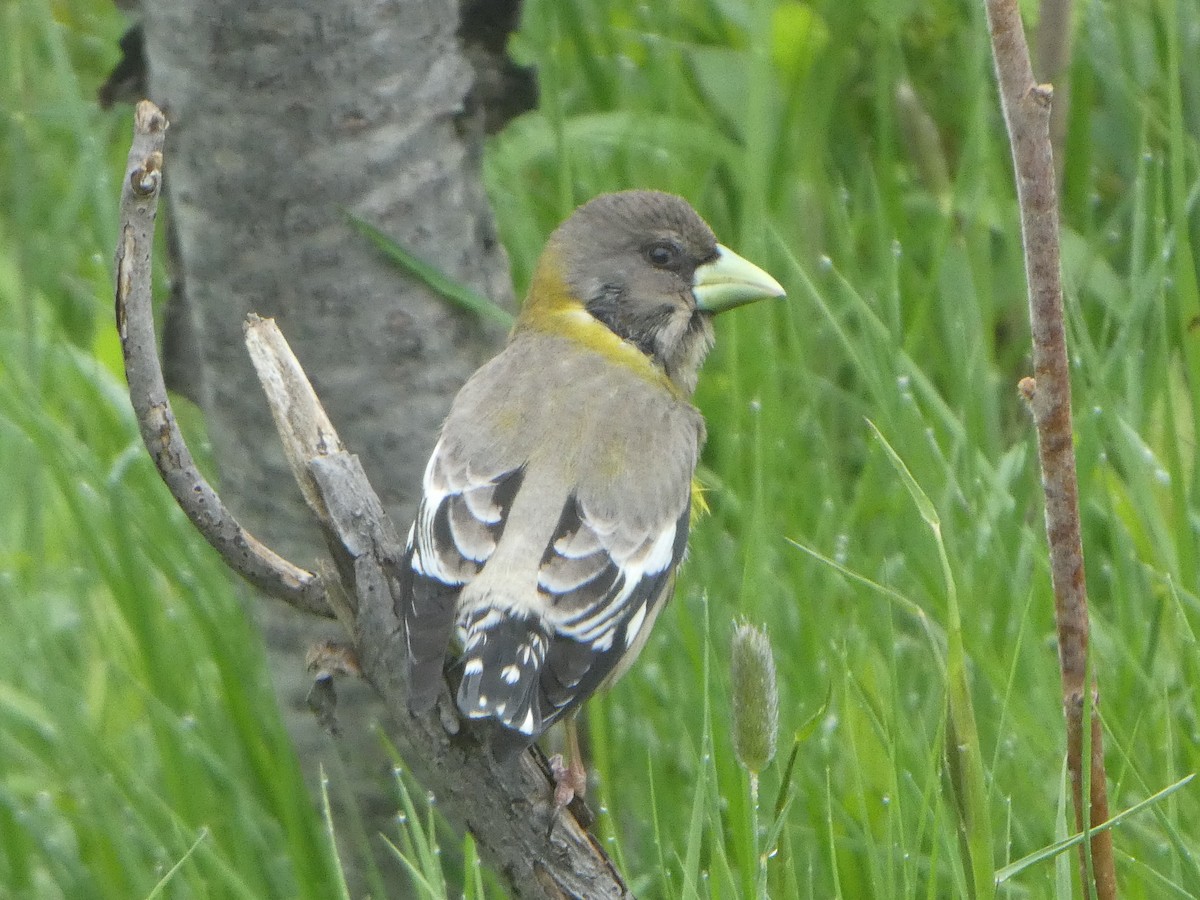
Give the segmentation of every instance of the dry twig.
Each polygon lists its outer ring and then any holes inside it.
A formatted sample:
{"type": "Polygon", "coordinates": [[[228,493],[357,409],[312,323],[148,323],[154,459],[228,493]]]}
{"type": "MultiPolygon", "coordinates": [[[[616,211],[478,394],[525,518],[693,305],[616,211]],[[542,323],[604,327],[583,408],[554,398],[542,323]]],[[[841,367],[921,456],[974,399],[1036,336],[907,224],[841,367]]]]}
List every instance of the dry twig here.
{"type": "Polygon", "coordinates": [[[116,253],[115,311],[131,398],[145,444],[169,490],[192,523],[230,567],[260,589],[307,612],[331,617],[320,578],[278,556],[242,527],[199,472],[178,427],[167,396],[154,333],[151,292],[151,252],[155,218],[162,184],[163,148],[168,120],[151,102],[143,101],[136,107],[134,137],[127,163],[120,207],[120,235],[116,253]]]}
{"type": "MultiPolygon", "coordinates": [[[[1098,693],[1094,680],[1089,686],[1088,655],[1089,627],[1071,413],[1071,397],[1061,281],[1057,195],[1049,128],[1052,87],[1036,84],[1016,0],[985,0],[1003,111],[1011,142],[1021,219],[1033,343],[1034,379],[1023,379],[1020,389],[1034,416],[1046,506],[1045,513],[1058,638],[1064,708],[1067,724],[1067,749],[1078,828],[1085,830],[1109,818],[1098,693]],[[1083,766],[1084,746],[1090,746],[1090,766],[1083,766]],[[1090,721],[1085,729],[1084,716],[1090,713],[1090,721]]],[[[1081,869],[1086,885],[1089,856],[1098,898],[1105,900],[1117,897],[1111,831],[1105,830],[1081,845],[1081,869]]]]}
{"type": "MultiPolygon", "coordinates": [[[[323,530],[337,569],[329,584],[275,556],[240,528],[196,470],[169,409],[156,350],[150,304],[150,256],[155,209],[161,178],[164,116],[145,100],[138,107],[122,210],[122,226],[118,257],[117,318],[125,349],[131,396],[147,446],[178,502],[232,569],[276,596],[329,615],[332,607],[347,628],[361,675],[380,692],[393,718],[384,725],[387,736],[454,826],[473,832],[482,858],[504,879],[514,896],[551,900],[568,897],[628,898],[628,889],[601,847],[569,811],[556,811],[547,762],[536,747],[513,764],[498,765],[481,741],[450,712],[414,717],[407,713],[403,638],[393,605],[390,576],[404,549],[356,457],[345,450],[303,372],[274,323],[254,316],[247,325],[247,339],[296,478],[323,530]]],[[[333,697],[323,696],[318,705],[333,724],[333,697]]]]}

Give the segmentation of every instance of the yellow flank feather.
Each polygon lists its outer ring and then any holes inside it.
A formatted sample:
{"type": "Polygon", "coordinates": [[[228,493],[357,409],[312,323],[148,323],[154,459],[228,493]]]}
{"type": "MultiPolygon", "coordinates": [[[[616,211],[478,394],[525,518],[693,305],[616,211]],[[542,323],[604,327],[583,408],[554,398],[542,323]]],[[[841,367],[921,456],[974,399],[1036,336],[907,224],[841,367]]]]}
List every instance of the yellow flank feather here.
{"type": "Polygon", "coordinates": [[[642,350],[617,335],[587,311],[582,301],[571,293],[551,252],[547,251],[543,256],[534,275],[529,294],[518,317],[516,328],[529,328],[569,337],[618,365],[628,368],[647,380],[661,385],[676,397],[683,397],[679,388],[642,350]]]}
{"type": "Polygon", "coordinates": [[[691,502],[689,520],[689,526],[694,526],[698,520],[711,512],[705,496],[706,489],[697,476],[693,476],[691,483],[691,502]]]}

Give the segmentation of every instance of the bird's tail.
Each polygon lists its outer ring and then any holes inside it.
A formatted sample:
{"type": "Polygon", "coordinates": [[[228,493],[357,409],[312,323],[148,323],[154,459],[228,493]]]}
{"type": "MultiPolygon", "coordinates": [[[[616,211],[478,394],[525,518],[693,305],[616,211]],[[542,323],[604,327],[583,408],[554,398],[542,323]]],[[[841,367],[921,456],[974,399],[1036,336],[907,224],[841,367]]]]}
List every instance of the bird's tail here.
{"type": "Polygon", "coordinates": [[[408,702],[411,713],[421,714],[432,708],[444,683],[442,672],[446,654],[454,629],[455,603],[461,586],[447,584],[414,571],[412,539],[397,575],[399,586],[395,611],[402,623],[406,645],[406,667],[409,693],[408,702]]]}
{"type": "Polygon", "coordinates": [[[463,672],[457,695],[457,704],[464,715],[473,719],[492,719],[518,734],[512,736],[525,744],[531,743],[545,728],[544,717],[549,711],[543,709],[540,686],[541,673],[551,641],[551,635],[538,618],[490,607],[473,612],[465,623],[465,638],[462,658],[463,672]]]}

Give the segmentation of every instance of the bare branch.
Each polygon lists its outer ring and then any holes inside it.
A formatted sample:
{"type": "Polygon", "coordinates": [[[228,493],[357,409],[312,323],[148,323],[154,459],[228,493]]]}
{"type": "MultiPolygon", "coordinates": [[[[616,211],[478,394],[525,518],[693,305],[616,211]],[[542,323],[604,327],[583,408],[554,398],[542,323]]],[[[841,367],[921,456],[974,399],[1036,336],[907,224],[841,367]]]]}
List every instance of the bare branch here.
{"type": "MultiPolygon", "coordinates": [[[[1021,219],[1033,343],[1034,379],[1023,379],[1020,388],[1034,415],[1046,505],[1045,515],[1055,603],[1064,709],[1067,721],[1068,757],[1077,823],[1081,829],[1107,821],[1108,809],[1098,692],[1093,681],[1091,703],[1087,702],[1089,621],[1078,503],[1078,490],[1072,432],[1071,397],[1061,281],[1058,206],[1049,129],[1052,87],[1036,84],[1016,0],[985,0],[1003,110],[1011,142],[1021,219]],[[1083,798],[1085,734],[1092,753],[1086,778],[1090,783],[1090,797],[1083,798]],[[1091,720],[1085,732],[1084,717],[1090,705],[1091,720]]],[[[1097,895],[1102,900],[1117,896],[1111,831],[1103,831],[1081,847],[1081,865],[1086,884],[1086,858],[1090,851],[1097,895]]]]}
{"type": "MultiPolygon", "coordinates": [[[[172,417],[157,360],[150,303],[150,249],[162,168],[164,117],[151,103],[140,104],[122,206],[122,239],[118,251],[117,312],[131,392],[146,444],[177,501],[230,567],[274,595],[329,616],[331,606],[352,636],[353,657],[364,678],[380,692],[392,714],[386,734],[454,827],[474,833],[481,856],[504,880],[515,897],[549,900],[569,897],[628,898],[631,894],[605,852],[570,810],[557,811],[549,768],[536,746],[513,763],[496,763],[483,740],[455,716],[448,692],[440,709],[416,718],[407,712],[403,638],[392,595],[392,580],[404,548],[356,458],[345,450],[297,361],[272,321],[253,317],[246,327],[248,342],[296,479],[323,528],[338,571],[323,580],[278,558],[241,529],[197,471],[172,417]]],[[[331,673],[326,672],[312,701],[331,728],[335,726],[331,673]]]]}
{"type": "Polygon", "coordinates": [[[174,498],[198,530],[231,568],[258,588],[307,612],[327,617],[331,615],[320,578],[278,556],[239,525],[198,470],[182,436],[167,397],[154,334],[151,295],[151,253],[156,212],[162,184],[162,150],[168,121],[150,101],[142,101],[136,108],[133,144],[128,158],[120,208],[120,236],[116,254],[116,320],[122,346],[131,399],[147,449],[174,498]]]}

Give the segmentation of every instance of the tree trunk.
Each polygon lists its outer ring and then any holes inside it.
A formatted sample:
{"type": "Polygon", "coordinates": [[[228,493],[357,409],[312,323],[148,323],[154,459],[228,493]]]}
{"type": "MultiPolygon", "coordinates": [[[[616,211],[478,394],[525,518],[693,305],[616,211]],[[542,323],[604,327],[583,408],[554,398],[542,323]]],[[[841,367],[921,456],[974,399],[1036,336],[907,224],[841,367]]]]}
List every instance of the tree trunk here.
{"type": "MultiPolygon", "coordinates": [[[[452,394],[502,337],[400,273],[347,224],[347,212],[366,219],[451,276],[502,302],[510,302],[506,260],[495,234],[480,175],[482,116],[466,112],[473,74],[460,46],[458,9],[452,0],[379,4],[350,0],[301,0],[284,5],[253,0],[159,0],[143,10],[149,95],[171,118],[168,212],[174,230],[175,280],[183,286],[171,302],[169,351],[191,360],[187,380],[204,411],[225,497],[241,520],[268,544],[304,565],[321,543],[289,474],[241,338],[247,312],[275,317],[305,366],[336,426],[364,467],[399,527],[407,527],[420,491],[420,476],[452,394]]],[[[322,760],[336,785],[349,781],[374,833],[396,808],[384,774],[391,769],[366,723],[379,714],[374,693],[358,684],[340,690],[339,715],[355,724],[332,746],[306,707],[305,650],[316,640],[339,636],[336,624],[308,621],[275,603],[259,603],[279,699],[310,780],[322,760]],[[349,778],[340,778],[335,752],[350,765],[349,778]]]]}

